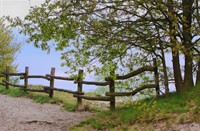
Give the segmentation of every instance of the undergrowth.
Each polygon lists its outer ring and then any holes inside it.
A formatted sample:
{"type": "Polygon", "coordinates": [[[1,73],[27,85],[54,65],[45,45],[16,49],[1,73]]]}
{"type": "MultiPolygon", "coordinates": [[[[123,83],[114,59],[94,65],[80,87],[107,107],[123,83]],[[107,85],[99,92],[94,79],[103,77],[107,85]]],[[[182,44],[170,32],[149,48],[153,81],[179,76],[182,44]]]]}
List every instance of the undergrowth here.
{"type": "MultiPolygon", "coordinates": [[[[76,125],[71,127],[70,130],[125,130],[135,130],[135,128],[130,128],[134,125],[147,123],[145,124],[153,125],[149,123],[154,123],[164,121],[168,121],[173,123],[173,122],[182,124],[187,121],[199,121],[200,123],[200,118],[196,117],[200,115],[200,87],[194,87],[182,93],[176,94],[178,93],[172,93],[167,97],[162,96],[158,98],[153,97],[141,100],[135,101],[126,102],[123,106],[117,108],[114,112],[106,111],[98,113],[97,115],[84,121],[83,121],[76,125]]],[[[150,128],[145,130],[148,130],[153,129],[153,127],[148,127],[150,128]]]]}
{"type": "Polygon", "coordinates": [[[3,94],[8,95],[14,97],[27,96],[28,94],[29,93],[22,90],[15,88],[6,89],[5,87],[0,87],[0,93],[3,94]]]}

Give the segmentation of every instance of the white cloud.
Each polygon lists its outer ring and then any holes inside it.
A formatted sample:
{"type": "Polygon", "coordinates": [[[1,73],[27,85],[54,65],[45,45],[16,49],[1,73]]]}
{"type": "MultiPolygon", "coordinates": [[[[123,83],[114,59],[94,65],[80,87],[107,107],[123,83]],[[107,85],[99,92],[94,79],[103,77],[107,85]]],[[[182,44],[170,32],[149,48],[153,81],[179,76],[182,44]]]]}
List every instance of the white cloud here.
{"type": "Polygon", "coordinates": [[[0,17],[5,16],[3,15],[7,16],[10,15],[8,16],[14,17],[19,16],[17,17],[23,18],[27,13],[28,15],[28,12],[30,8],[30,6],[38,6],[43,3],[44,3],[45,0],[0,0],[0,17]]]}

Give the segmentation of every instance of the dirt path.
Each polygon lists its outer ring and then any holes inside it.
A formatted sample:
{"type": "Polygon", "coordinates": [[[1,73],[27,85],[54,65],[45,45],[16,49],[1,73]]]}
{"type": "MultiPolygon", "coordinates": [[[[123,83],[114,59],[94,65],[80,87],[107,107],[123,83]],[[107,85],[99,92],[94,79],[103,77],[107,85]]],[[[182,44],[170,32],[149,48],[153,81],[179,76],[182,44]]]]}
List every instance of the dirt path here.
{"type": "Polygon", "coordinates": [[[51,104],[41,104],[33,102],[29,99],[25,98],[13,98],[8,96],[2,95],[0,95],[0,131],[66,131],[69,126],[78,122],[92,115],[92,113],[86,112],[68,112],[62,109],[61,108],[60,106],[51,104]]]}

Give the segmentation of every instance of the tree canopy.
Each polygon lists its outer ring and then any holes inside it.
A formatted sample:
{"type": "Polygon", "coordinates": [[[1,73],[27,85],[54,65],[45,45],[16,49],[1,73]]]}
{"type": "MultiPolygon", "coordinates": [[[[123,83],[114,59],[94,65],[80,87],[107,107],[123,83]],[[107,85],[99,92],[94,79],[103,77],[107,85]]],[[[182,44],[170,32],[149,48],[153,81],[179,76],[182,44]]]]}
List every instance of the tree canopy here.
{"type": "Polygon", "coordinates": [[[0,18],[0,72],[5,71],[6,66],[10,66],[12,71],[15,71],[17,66],[18,65],[14,64],[14,59],[15,61],[16,54],[19,50],[20,49],[20,45],[15,43],[14,40],[13,42],[14,37],[12,33],[10,28],[4,24],[4,22],[3,18],[0,18]]]}
{"type": "Polygon", "coordinates": [[[62,64],[74,70],[80,67],[87,67],[88,71],[94,70],[99,73],[106,75],[109,71],[114,69],[120,71],[132,71],[135,67],[136,64],[141,64],[151,61],[153,57],[157,57],[161,62],[166,90],[167,92],[169,72],[167,71],[166,58],[166,53],[172,53],[173,71],[176,88],[178,92],[194,85],[193,78],[193,67],[196,63],[198,68],[199,55],[200,25],[199,8],[200,8],[198,0],[136,0],[132,1],[128,0],[72,0],[68,1],[64,0],[47,0],[39,7],[32,7],[29,13],[24,20],[16,19],[10,21],[16,26],[21,26],[21,32],[29,36],[28,42],[34,42],[35,46],[44,50],[49,50],[51,46],[64,51],[61,58],[66,62],[62,64]],[[185,59],[184,70],[182,74],[179,57],[181,53],[185,59]],[[49,43],[50,40],[54,40],[56,44],[49,43]]]}

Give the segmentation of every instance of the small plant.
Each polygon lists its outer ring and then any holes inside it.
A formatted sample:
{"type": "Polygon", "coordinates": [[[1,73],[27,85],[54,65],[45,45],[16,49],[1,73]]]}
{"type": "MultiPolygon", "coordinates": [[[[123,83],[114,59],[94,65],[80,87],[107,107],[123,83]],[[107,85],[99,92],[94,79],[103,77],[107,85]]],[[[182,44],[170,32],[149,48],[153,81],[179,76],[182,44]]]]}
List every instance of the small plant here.
{"type": "Polygon", "coordinates": [[[93,128],[98,130],[102,130],[104,126],[105,125],[103,125],[100,123],[96,123],[92,125],[93,128]]]}
{"type": "Polygon", "coordinates": [[[66,102],[63,106],[64,109],[70,111],[76,111],[77,107],[77,105],[75,104],[67,103],[66,102]]]}
{"type": "Polygon", "coordinates": [[[12,87],[9,89],[4,88],[6,87],[0,87],[0,93],[10,95],[8,96],[17,97],[29,95],[27,94],[29,93],[22,90],[17,88],[12,88],[12,87]]]}
{"type": "Polygon", "coordinates": [[[29,93],[25,91],[20,89],[11,89],[9,93],[10,96],[15,97],[27,96],[28,94],[29,93]]]}
{"type": "Polygon", "coordinates": [[[128,131],[128,126],[127,125],[123,125],[119,128],[123,131],[128,131]]]}
{"type": "Polygon", "coordinates": [[[82,121],[77,125],[75,126],[79,127],[83,127],[83,126],[91,124],[95,122],[96,121],[95,118],[88,118],[87,120],[83,121],[82,121]]]}
{"type": "Polygon", "coordinates": [[[84,104],[80,107],[79,107],[78,111],[91,111],[92,110],[88,104],[84,104]]]}
{"type": "Polygon", "coordinates": [[[195,107],[192,111],[193,114],[195,115],[199,115],[200,113],[200,108],[199,107],[195,107]]]}
{"type": "Polygon", "coordinates": [[[184,124],[186,121],[186,116],[184,115],[180,115],[178,118],[178,123],[180,124],[184,124]]]}
{"type": "Polygon", "coordinates": [[[16,84],[16,85],[20,83],[20,79],[17,77],[11,77],[10,80],[11,83],[16,84]]]}

